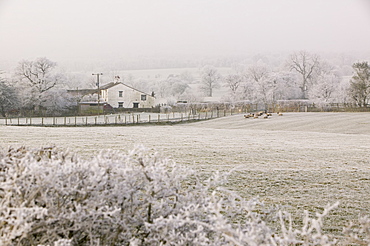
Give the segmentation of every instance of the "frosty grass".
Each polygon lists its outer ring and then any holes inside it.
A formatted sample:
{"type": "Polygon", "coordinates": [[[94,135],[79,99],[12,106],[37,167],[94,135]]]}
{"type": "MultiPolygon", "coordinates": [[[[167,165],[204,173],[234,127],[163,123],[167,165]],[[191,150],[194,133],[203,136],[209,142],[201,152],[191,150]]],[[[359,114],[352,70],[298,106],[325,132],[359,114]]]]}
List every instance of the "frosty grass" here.
{"type": "Polygon", "coordinates": [[[129,150],[138,145],[143,145],[172,159],[180,165],[185,165],[205,173],[235,169],[229,186],[247,198],[257,197],[267,205],[280,206],[301,219],[304,210],[320,213],[328,203],[340,202],[338,208],[326,219],[325,230],[340,232],[349,221],[358,219],[359,215],[369,214],[370,202],[370,113],[286,113],[280,117],[275,114],[269,119],[245,119],[242,114],[201,122],[169,126],[156,126],[51,128],[33,127],[0,126],[0,144],[2,148],[22,146],[32,147],[53,146],[72,150],[88,158],[104,149],[129,150]]]}

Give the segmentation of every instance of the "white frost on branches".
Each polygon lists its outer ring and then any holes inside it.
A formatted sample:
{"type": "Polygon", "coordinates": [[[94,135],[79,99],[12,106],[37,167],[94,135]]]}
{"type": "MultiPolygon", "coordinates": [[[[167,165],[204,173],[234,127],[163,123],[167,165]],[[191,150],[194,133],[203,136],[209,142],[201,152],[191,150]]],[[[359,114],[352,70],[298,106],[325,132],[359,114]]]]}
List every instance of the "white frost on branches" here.
{"type": "Polygon", "coordinates": [[[266,223],[261,213],[262,205],[257,199],[245,200],[236,194],[224,188],[226,180],[225,175],[216,173],[207,178],[194,171],[178,166],[172,161],[142,147],[137,148],[126,153],[121,151],[104,151],[89,160],[81,159],[76,156],[51,147],[32,150],[21,148],[0,152],[0,245],[52,245],[59,246],[82,245],[297,245],[330,245],[336,242],[321,230],[324,216],[337,205],[326,208],[322,214],[317,214],[316,218],[311,218],[307,212],[302,229],[294,229],[291,222],[287,228],[285,224],[288,217],[280,211],[280,228],[273,228],[266,223]]]}

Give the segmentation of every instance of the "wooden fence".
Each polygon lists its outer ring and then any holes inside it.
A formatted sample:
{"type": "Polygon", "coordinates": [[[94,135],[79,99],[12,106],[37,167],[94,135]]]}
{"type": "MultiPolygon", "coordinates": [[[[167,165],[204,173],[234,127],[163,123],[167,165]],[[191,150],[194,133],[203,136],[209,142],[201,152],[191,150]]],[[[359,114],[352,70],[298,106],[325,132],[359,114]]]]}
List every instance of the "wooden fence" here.
{"type": "Polygon", "coordinates": [[[95,116],[51,117],[24,117],[2,118],[0,120],[0,125],[17,126],[47,126],[54,127],[93,126],[105,126],[120,125],[118,126],[141,124],[171,124],[204,120],[222,117],[240,113],[245,113],[238,109],[231,109],[229,110],[216,110],[201,112],[195,114],[187,113],[180,113],[176,112],[170,113],[161,113],[157,114],[153,113],[139,113],[117,114],[95,116]]]}

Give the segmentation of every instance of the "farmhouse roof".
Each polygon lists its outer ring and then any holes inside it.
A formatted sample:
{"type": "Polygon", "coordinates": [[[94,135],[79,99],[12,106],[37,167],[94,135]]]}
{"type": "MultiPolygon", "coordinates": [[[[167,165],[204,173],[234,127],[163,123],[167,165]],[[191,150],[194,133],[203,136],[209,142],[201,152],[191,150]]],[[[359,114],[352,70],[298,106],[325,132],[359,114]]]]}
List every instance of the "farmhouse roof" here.
{"type": "Polygon", "coordinates": [[[119,84],[121,84],[129,88],[137,91],[144,94],[148,95],[149,96],[153,96],[149,94],[141,91],[128,85],[121,82],[110,82],[110,83],[100,86],[100,90],[105,90],[113,87],[119,84]]]}
{"type": "Polygon", "coordinates": [[[108,89],[118,84],[119,83],[111,82],[110,83],[100,86],[100,89],[103,90],[108,89]]]}
{"type": "Polygon", "coordinates": [[[79,89],[75,90],[67,90],[68,93],[76,94],[76,95],[78,94],[83,96],[85,95],[94,94],[98,92],[98,90],[96,89],[79,89]]]}

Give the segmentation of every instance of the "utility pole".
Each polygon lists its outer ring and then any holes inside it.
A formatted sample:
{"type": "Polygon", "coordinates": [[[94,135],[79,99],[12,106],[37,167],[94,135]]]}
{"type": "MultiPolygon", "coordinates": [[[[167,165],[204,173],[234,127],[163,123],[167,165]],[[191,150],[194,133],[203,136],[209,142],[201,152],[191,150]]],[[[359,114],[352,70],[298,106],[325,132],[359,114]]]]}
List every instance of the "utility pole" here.
{"type": "Polygon", "coordinates": [[[99,81],[100,75],[103,75],[103,73],[94,73],[92,74],[93,76],[96,75],[97,77],[97,83],[96,83],[98,90],[98,117],[100,113],[100,85],[99,81]]]}

